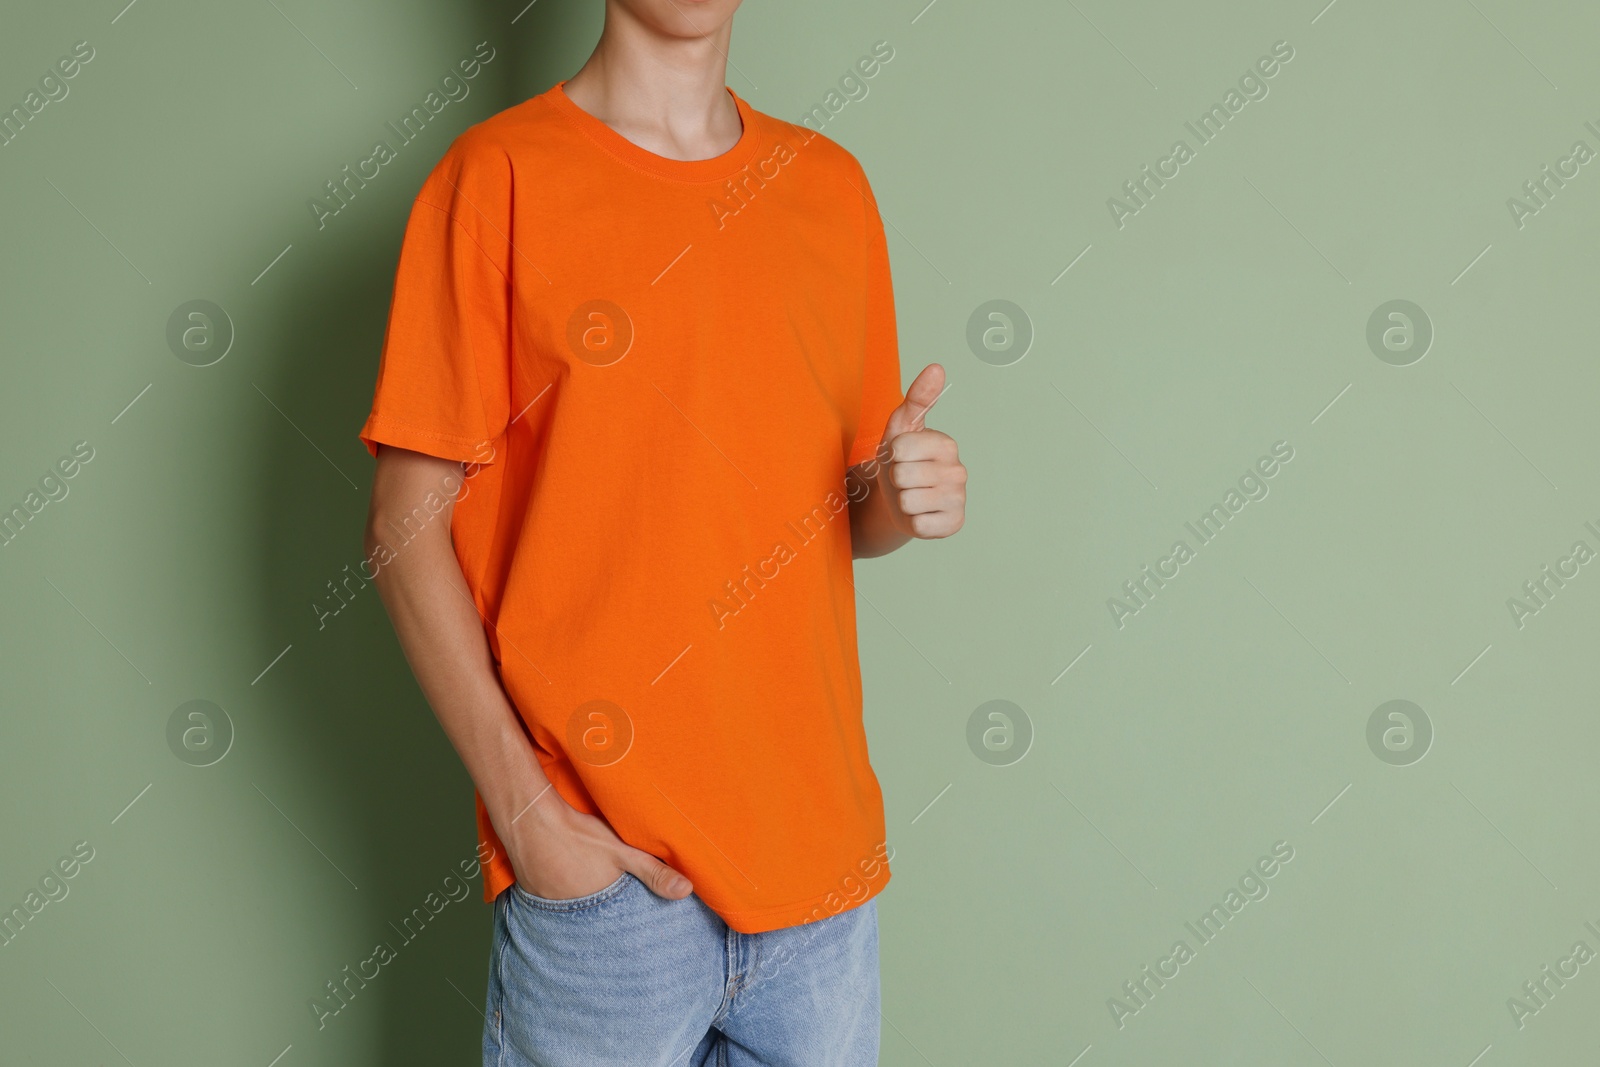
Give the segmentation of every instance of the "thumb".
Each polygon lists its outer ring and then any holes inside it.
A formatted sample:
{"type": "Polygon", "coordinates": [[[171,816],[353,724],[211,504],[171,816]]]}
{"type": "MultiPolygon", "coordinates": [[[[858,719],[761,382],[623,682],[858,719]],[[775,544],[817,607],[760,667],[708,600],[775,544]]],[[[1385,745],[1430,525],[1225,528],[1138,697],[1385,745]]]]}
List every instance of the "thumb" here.
{"type": "Polygon", "coordinates": [[[632,850],[624,869],[638,878],[652,893],[669,900],[681,899],[692,893],[693,887],[687,878],[652,855],[641,850],[632,850]]]}
{"type": "Polygon", "coordinates": [[[945,390],[946,373],[940,364],[934,363],[925,367],[906,390],[905,399],[891,414],[886,424],[882,441],[887,442],[901,434],[923,429],[927,413],[945,390]]]}

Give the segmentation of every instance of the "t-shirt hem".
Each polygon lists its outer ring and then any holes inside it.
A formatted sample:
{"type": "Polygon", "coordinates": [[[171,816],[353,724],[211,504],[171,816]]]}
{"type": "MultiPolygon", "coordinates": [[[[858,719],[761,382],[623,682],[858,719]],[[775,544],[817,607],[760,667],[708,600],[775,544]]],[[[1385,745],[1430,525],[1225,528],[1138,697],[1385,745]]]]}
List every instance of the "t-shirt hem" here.
{"type": "Polygon", "coordinates": [[[485,903],[491,903],[503,892],[513,884],[514,878],[508,875],[497,866],[484,865],[485,875],[483,881],[483,898],[485,903]]]}
{"type": "MultiPolygon", "coordinates": [[[[728,926],[741,933],[754,934],[803,925],[849,911],[875,898],[889,883],[893,873],[885,862],[883,877],[870,885],[866,895],[837,910],[828,909],[826,901],[840,894],[832,891],[796,902],[753,909],[719,909],[707,904],[728,926]],[[815,914],[818,910],[830,913],[819,916],[815,914]]],[[[492,862],[483,866],[483,900],[492,904],[500,894],[512,886],[515,879],[511,873],[492,862]]]]}
{"type": "Polygon", "coordinates": [[[385,444],[459,462],[485,463],[484,446],[491,443],[487,438],[474,438],[422,429],[388,417],[375,414],[370,416],[358,435],[371,455],[377,456],[377,444],[385,444]]]}
{"type": "Polygon", "coordinates": [[[827,908],[826,903],[830,898],[838,896],[837,892],[831,891],[800,902],[757,909],[744,909],[736,910],[712,909],[731,927],[740,933],[753,934],[804,925],[840,914],[858,907],[870,901],[882,892],[892,877],[886,863],[883,878],[870,886],[865,896],[849,902],[848,906],[834,910],[827,908]],[[827,913],[819,916],[814,913],[820,910],[827,913]]]}

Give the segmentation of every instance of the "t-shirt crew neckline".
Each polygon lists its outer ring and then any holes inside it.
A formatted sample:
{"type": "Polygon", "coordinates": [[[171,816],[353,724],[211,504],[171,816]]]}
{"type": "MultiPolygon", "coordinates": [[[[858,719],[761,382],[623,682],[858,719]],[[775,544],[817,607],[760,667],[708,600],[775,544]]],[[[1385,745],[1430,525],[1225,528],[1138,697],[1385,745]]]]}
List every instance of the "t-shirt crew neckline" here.
{"type": "Polygon", "coordinates": [[[717,156],[701,160],[676,160],[656,154],[630,141],[598,118],[580,108],[565,92],[563,79],[544,96],[552,106],[605,150],[625,163],[665,179],[689,182],[717,181],[728,177],[744,168],[757,143],[756,116],[752,108],[729,87],[724,87],[735,102],[742,124],[741,136],[729,150],[717,156]]]}

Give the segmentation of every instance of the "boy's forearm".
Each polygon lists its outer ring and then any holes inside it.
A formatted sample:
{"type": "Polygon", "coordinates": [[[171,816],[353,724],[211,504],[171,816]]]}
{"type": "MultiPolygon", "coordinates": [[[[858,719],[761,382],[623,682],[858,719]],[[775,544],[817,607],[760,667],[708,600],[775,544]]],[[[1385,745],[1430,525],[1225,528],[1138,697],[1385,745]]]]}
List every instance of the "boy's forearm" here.
{"type": "MultiPolygon", "coordinates": [[[[511,825],[548,786],[531,743],[497,676],[480,616],[470,596],[450,539],[448,509],[378,569],[375,581],[407,659],[429,703],[476,786],[497,832],[505,839],[511,825]]],[[[381,485],[375,495],[368,536],[370,552],[387,520],[381,485]]],[[[395,502],[403,515],[411,510],[395,502]]]]}
{"type": "Polygon", "coordinates": [[[450,528],[456,499],[451,480],[460,489],[461,464],[415,452],[380,445],[367,533],[368,558],[380,561],[374,580],[411,667],[435,714],[475,784],[515,880],[532,893],[562,899],[585,896],[614,881],[620,872],[630,872],[663,898],[680,899],[693,890],[689,880],[655,856],[624,843],[602,818],[576,810],[551,788],[520,715],[502,686],[481,618],[455,553],[450,528]],[[377,551],[395,525],[414,515],[417,503],[431,496],[445,495],[447,502],[395,551],[377,551]]]}

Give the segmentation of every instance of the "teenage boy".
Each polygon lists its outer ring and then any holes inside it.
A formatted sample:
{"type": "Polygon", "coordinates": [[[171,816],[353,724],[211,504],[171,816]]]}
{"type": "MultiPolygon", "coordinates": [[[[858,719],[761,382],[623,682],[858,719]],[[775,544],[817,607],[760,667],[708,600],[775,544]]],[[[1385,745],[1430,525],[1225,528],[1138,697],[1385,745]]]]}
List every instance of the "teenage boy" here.
{"type": "Polygon", "coordinates": [[[877,205],[857,160],[823,135],[757,112],[723,84],[736,0],[606,0],[604,31],[592,56],[573,78],[466,131],[423,184],[406,230],[372,412],[360,434],[377,459],[367,538],[380,592],[417,680],[475,784],[486,899],[495,903],[484,1062],[522,1067],[876,1064],[879,1022],[875,896],[889,880],[881,792],[867,759],[850,561],[956,532],[963,523],[966,475],[953,440],[922,422],[943,388],[944,369],[932,364],[901,394],[889,261],[877,205]]]}

